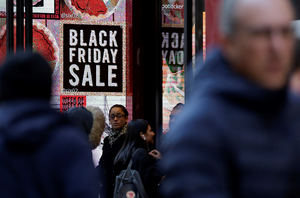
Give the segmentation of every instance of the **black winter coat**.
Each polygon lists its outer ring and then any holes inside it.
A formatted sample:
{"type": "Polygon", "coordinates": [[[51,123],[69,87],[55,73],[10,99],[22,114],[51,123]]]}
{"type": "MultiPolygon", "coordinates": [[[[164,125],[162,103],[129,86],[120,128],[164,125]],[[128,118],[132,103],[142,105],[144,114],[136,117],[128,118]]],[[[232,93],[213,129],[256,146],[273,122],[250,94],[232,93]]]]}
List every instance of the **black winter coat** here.
{"type": "MultiPolygon", "coordinates": [[[[134,152],[134,156],[132,158],[132,169],[137,170],[139,173],[141,177],[144,186],[149,198],[156,198],[158,197],[159,185],[161,181],[163,176],[163,171],[162,173],[161,169],[158,164],[159,164],[159,160],[157,160],[150,155],[149,155],[147,150],[143,148],[139,148],[134,152]]],[[[116,166],[114,167],[116,175],[120,173],[122,169],[123,170],[127,168],[129,161],[127,163],[122,165],[116,166]]]]}
{"type": "Polygon", "coordinates": [[[97,198],[97,187],[96,172],[94,168],[89,144],[85,133],[74,127],[61,114],[50,108],[48,101],[38,100],[30,100],[26,101],[15,101],[2,103],[0,107],[0,198],[17,198],[21,197],[26,198],[97,198]]]}
{"type": "Polygon", "coordinates": [[[123,134],[111,145],[110,145],[108,137],[104,138],[103,152],[99,162],[99,164],[97,168],[100,172],[100,174],[103,179],[101,183],[101,189],[100,189],[102,197],[107,198],[112,198],[113,196],[115,178],[114,169],[114,159],[123,145],[125,138],[125,134],[123,134]]]}
{"type": "Polygon", "coordinates": [[[289,94],[286,88],[278,91],[265,90],[234,72],[219,50],[208,58],[204,66],[200,70],[194,85],[195,89],[191,100],[187,104],[174,126],[168,134],[162,166],[166,172],[166,178],[163,184],[163,191],[166,198],[172,197],[201,198],[215,197],[222,198],[275,198],[300,197],[300,117],[299,98],[295,98],[289,94]]]}

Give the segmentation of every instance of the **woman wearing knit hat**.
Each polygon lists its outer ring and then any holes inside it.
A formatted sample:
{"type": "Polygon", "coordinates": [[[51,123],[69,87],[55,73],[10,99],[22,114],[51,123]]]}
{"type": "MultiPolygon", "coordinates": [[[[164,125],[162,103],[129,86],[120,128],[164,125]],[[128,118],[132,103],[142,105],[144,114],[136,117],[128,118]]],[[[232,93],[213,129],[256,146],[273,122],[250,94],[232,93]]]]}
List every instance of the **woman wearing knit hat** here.
{"type": "Polygon", "coordinates": [[[75,197],[90,198],[96,198],[98,193],[96,172],[93,166],[90,148],[85,134],[77,127],[62,115],[50,106],[51,90],[52,81],[51,79],[52,71],[47,61],[40,54],[19,51],[14,55],[9,55],[3,65],[0,66],[0,126],[1,130],[0,135],[0,186],[1,198],[24,197],[33,197],[37,198],[48,197],[58,197],[71,198],[75,197]]]}
{"type": "Polygon", "coordinates": [[[79,127],[88,135],[88,139],[92,150],[96,148],[99,145],[101,137],[105,127],[105,118],[103,113],[101,109],[97,107],[91,106],[86,107],[88,108],[82,107],[75,107],[71,108],[67,111],[65,113],[70,120],[72,121],[79,127]]]}

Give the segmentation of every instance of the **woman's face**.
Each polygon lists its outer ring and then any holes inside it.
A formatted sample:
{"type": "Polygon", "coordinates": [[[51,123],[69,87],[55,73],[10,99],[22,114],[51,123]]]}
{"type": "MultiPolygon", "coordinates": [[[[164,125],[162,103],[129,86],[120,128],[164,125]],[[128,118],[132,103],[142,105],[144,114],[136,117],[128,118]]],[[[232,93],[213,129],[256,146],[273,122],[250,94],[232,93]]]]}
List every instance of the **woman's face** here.
{"type": "Polygon", "coordinates": [[[146,132],[144,135],[145,136],[145,140],[147,143],[154,144],[154,140],[155,134],[152,130],[151,126],[149,124],[146,132]]]}
{"type": "Polygon", "coordinates": [[[113,129],[118,130],[116,129],[120,129],[124,127],[128,120],[128,117],[126,117],[124,112],[123,112],[121,108],[117,107],[113,107],[115,108],[112,108],[110,112],[109,119],[111,125],[113,129]]]}

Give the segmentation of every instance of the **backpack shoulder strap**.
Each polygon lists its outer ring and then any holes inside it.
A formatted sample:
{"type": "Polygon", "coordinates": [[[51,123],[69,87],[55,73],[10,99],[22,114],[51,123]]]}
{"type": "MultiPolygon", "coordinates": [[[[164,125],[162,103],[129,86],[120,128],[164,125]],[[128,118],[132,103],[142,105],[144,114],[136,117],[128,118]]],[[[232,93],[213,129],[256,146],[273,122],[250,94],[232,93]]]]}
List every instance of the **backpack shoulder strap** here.
{"type": "Polygon", "coordinates": [[[127,167],[127,169],[131,169],[133,162],[132,158],[133,160],[133,158],[140,149],[138,148],[134,150],[132,154],[131,158],[127,167]]]}

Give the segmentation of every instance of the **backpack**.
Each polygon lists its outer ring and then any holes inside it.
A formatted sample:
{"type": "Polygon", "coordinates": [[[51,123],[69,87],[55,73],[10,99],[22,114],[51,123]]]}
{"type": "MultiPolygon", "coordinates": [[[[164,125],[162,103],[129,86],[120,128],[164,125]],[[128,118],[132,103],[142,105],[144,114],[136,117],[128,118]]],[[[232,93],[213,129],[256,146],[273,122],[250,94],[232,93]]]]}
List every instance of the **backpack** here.
{"type": "Polygon", "coordinates": [[[128,165],[127,169],[121,171],[119,175],[116,176],[114,192],[113,198],[148,198],[148,195],[147,195],[142,182],[139,172],[133,169],[131,169],[132,163],[132,159],[131,159],[128,165]]]}

